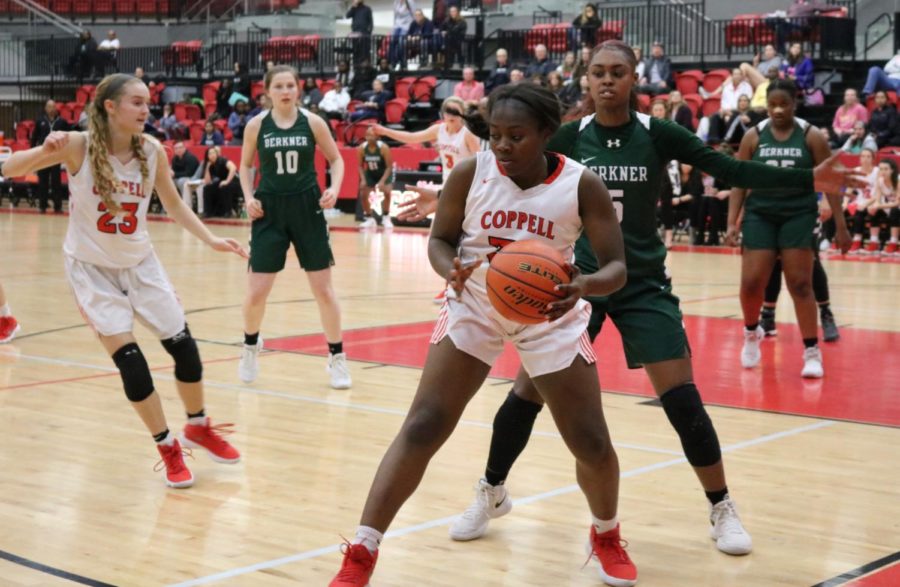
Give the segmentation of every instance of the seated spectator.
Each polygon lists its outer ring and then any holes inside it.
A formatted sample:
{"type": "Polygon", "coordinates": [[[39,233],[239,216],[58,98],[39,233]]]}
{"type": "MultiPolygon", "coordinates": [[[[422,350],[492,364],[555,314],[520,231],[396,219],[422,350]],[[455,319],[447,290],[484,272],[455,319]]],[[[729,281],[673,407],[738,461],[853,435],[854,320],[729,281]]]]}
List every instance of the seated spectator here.
{"type": "Polygon", "coordinates": [[[547,77],[547,88],[553,92],[557,96],[564,111],[569,108],[572,104],[567,104],[564,99],[565,92],[568,87],[564,84],[562,76],[558,71],[552,71],[547,77]]]}
{"type": "Polygon", "coordinates": [[[453,95],[462,99],[466,104],[466,106],[477,106],[479,101],[485,96],[485,91],[484,84],[475,80],[475,73],[474,68],[468,66],[464,68],[462,73],[463,77],[462,81],[455,86],[453,95]]]}
{"type": "Polygon", "coordinates": [[[382,82],[383,87],[393,95],[395,91],[395,78],[390,66],[390,62],[385,57],[380,58],[378,66],[375,73],[378,80],[382,82]]]}
{"type": "Polygon", "coordinates": [[[257,96],[256,103],[254,107],[248,114],[248,118],[251,119],[265,110],[269,110],[271,107],[268,96],[264,93],[262,93],[257,96]]]}
{"type": "Polygon", "coordinates": [[[459,6],[455,5],[450,5],[448,9],[448,17],[441,26],[441,33],[443,40],[445,49],[444,58],[444,65],[448,68],[454,67],[457,62],[461,65],[465,60],[463,53],[463,45],[467,30],[467,22],[461,15],[459,6]]]}
{"type": "Polygon", "coordinates": [[[89,121],[89,113],[93,107],[93,101],[91,100],[86,103],[78,119],[77,124],[78,130],[84,131],[88,131],[89,121]]]}
{"type": "Polygon", "coordinates": [[[772,65],[767,71],[765,80],[755,86],[754,93],[750,104],[751,108],[760,113],[765,114],[767,109],[767,91],[771,81],[779,78],[779,70],[772,65]]]}
{"type": "Polygon", "coordinates": [[[864,98],[879,90],[891,90],[896,92],[900,91],[900,49],[897,54],[888,61],[883,68],[874,66],[869,69],[867,81],[862,91],[862,94],[864,98]]]}
{"type": "Polygon", "coordinates": [[[900,146],[900,118],[894,105],[888,101],[886,91],[880,90],[876,92],[874,97],[875,107],[870,115],[869,128],[870,132],[874,135],[878,148],[882,148],[888,146],[900,146]]]}
{"type": "Polygon", "coordinates": [[[569,46],[578,46],[585,45],[592,48],[595,44],[595,39],[596,31],[601,27],[602,22],[597,13],[597,9],[595,5],[591,3],[587,3],[584,7],[582,13],[577,16],[573,21],[570,31],[569,46]]]}
{"type": "Polygon", "coordinates": [[[534,59],[528,64],[524,73],[526,77],[531,78],[536,75],[545,78],[552,71],[556,69],[557,65],[550,60],[548,56],[548,51],[546,46],[542,44],[537,44],[534,49],[534,59]]]}
{"type": "Polygon", "coordinates": [[[572,78],[576,80],[580,79],[581,76],[588,74],[588,68],[590,63],[592,50],[591,48],[585,46],[580,49],[575,68],[572,73],[572,78]]]}
{"type": "Polygon", "coordinates": [[[223,134],[215,126],[212,120],[207,120],[204,127],[204,132],[200,139],[199,144],[212,147],[213,146],[221,146],[225,143],[223,134]]]}
{"type": "Polygon", "coordinates": [[[251,93],[251,88],[252,86],[249,73],[245,64],[235,61],[233,65],[234,75],[232,79],[233,92],[238,94],[244,97],[245,101],[249,102],[252,98],[251,93]]]}
{"type": "MultiPolygon", "coordinates": [[[[636,61],[635,73],[639,81],[645,77],[646,69],[646,64],[643,57],[642,47],[635,45],[632,48],[636,61]]],[[[588,51],[588,56],[585,63],[589,63],[591,49],[587,47],[588,51]]],[[[584,47],[582,50],[582,55],[584,55],[584,47]]],[[[583,61],[584,57],[582,57],[583,61]]]]}
{"type": "Polygon", "coordinates": [[[317,104],[322,100],[323,95],[318,86],[314,77],[310,76],[304,81],[301,102],[304,107],[308,109],[313,105],[317,104]]]}
{"type": "Polygon", "coordinates": [[[580,112],[586,112],[587,106],[587,101],[589,97],[589,79],[587,75],[583,75],[577,84],[573,83],[566,86],[567,90],[572,93],[567,96],[567,101],[572,102],[571,113],[580,112]]]}
{"type": "MultiPolygon", "coordinates": [[[[859,207],[869,199],[877,181],[879,169],[874,165],[875,151],[868,149],[863,149],[859,155],[859,165],[851,171],[863,180],[864,187],[858,188],[851,188],[846,191],[842,200],[842,212],[845,216],[848,227],[853,231],[853,223],[855,214],[859,207]]],[[[836,225],[833,217],[833,213],[830,209],[820,208],[822,215],[822,235],[827,248],[830,243],[832,251],[837,249],[837,244],[833,243],[836,232],[836,225]]]]}
{"type": "Polygon", "coordinates": [[[572,82],[574,72],[577,65],[575,52],[571,51],[565,52],[563,63],[557,67],[556,71],[561,75],[564,84],[568,84],[572,82]]]}
{"type": "Polygon", "coordinates": [[[751,99],[743,95],[738,98],[738,106],[735,112],[730,125],[726,131],[722,141],[731,145],[739,144],[746,132],[764,119],[766,115],[753,110],[751,107],[751,99]]]}
{"type": "Polygon", "coordinates": [[[235,164],[224,157],[218,147],[211,147],[206,152],[205,162],[203,168],[203,183],[204,217],[229,218],[232,214],[238,197],[242,194],[237,175],[238,168],[235,164]]]}
{"type": "MultiPolygon", "coordinates": [[[[352,81],[350,86],[343,85],[348,88],[352,99],[361,100],[367,92],[371,91],[372,83],[376,77],[375,69],[371,65],[370,59],[363,59],[355,69],[352,77],[352,81]]],[[[336,79],[340,79],[339,75],[336,79]]]]}
{"type": "Polygon", "coordinates": [[[650,59],[646,61],[644,78],[639,80],[639,84],[638,91],[646,94],[655,95],[669,92],[674,85],[673,82],[671,62],[664,54],[664,49],[662,43],[658,42],[654,42],[652,47],[650,59]]]}
{"type": "Polygon", "coordinates": [[[538,73],[534,73],[529,79],[531,83],[537,86],[546,87],[546,78],[538,73]]]}
{"type": "Polygon", "coordinates": [[[350,120],[354,122],[365,119],[375,119],[381,122],[384,118],[384,111],[385,103],[392,98],[390,93],[385,90],[383,84],[377,79],[373,81],[372,91],[366,97],[364,103],[357,108],[350,116],[350,120]]]}
{"type": "MultiPolygon", "coordinates": [[[[339,60],[334,78],[334,79],[339,80],[345,88],[350,88],[354,76],[350,69],[349,63],[345,60],[339,60]]],[[[360,61],[360,64],[368,61],[367,57],[360,61]]]]}
{"type": "Polygon", "coordinates": [[[518,68],[513,68],[510,72],[509,76],[510,78],[510,84],[514,84],[522,82],[524,80],[525,76],[524,72],[518,68]]]}
{"type": "Polygon", "coordinates": [[[776,72],[781,68],[783,60],[773,45],[770,44],[765,46],[762,54],[755,54],[752,64],[748,63],[741,63],[740,68],[746,79],[751,85],[755,89],[767,81],[770,68],[774,67],[776,72]]]}
{"type": "Polygon", "coordinates": [[[781,71],[786,79],[790,79],[797,85],[798,89],[803,90],[812,88],[814,84],[814,66],[812,60],[804,54],[800,43],[793,43],[790,47],[787,55],[781,66],[781,71]]]}
{"type": "Polygon", "coordinates": [[[424,67],[429,65],[433,59],[433,53],[436,48],[434,35],[435,31],[433,22],[426,17],[421,9],[416,9],[414,15],[413,21],[408,29],[407,40],[410,47],[417,49],[420,61],[420,66],[424,67]]]}
{"type": "Polygon", "coordinates": [[[228,126],[231,130],[233,137],[231,143],[233,145],[242,145],[245,126],[249,120],[248,114],[249,110],[247,102],[239,99],[235,104],[234,110],[227,121],[228,126]]]}
{"type": "Polygon", "coordinates": [[[495,66],[484,83],[485,89],[485,94],[489,95],[491,91],[497,87],[504,85],[510,82],[510,71],[508,61],[508,52],[502,48],[498,48],[495,54],[496,63],[495,66]]]}
{"type": "Polygon", "coordinates": [[[866,125],[863,121],[857,121],[854,125],[850,136],[846,142],[841,146],[841,151],[853,154],[860,154],[863,149],[877,150],[877,144],[874,137],[867,132],[866,125]]]}
{"type": "Polygon", "coordinates": [[[868,121],[868,110],[859,102],[858,95],[855,89],[849,88],[845,90],[843,103],[836,111],[831,129],[831,146],[834,148],[840,148],[850,137],[853,131],[854,124],[859,121],[865,123],[868,121]]]}
{"type": "MultiPolygon", "coordinates": [[[[691,223],[692,231],[692,244],[697,245],[718,246],[720,242],[720,233],[725,230],[727,223],[727,212],[730,194],[730,187],[719,179],[701,172],[699,185],[702,189],[700,197],[695,197],[691,223]]],[[[727,143],[722,143],[716,150],[728,155],[732,155],[733,151],[727,143]]],[[[700,171],[695,168],[692,172],[700,171]]],[[[697,185],[692,182],[692,186],[697,185]]]]}
{"type": "Polygon", "coordinates": [[[900,200],[900,188],[898,188],[898,166],[892,159],[885,158],[878,165],[878,178],[869,198],[857,203],[853,226],[853,242],[850,253],[870,253],[877,254],[880,249],[880,235],[882,224],[886,222],[890,225],[890,239],[885,254],[896,254],[898,247],[898,237],[900,237],[900,210],[897,205],[900,200]],[[869,242],[864,250],[860,250],[865,226],[868,222],[870,229],[869,242]]]}
{"type": "Polygon", "coordinates": [[[187,128],[175,119],[173,104],[167,103],[163,107],[163,114],[159,121],[159,128],[163,133],[166,140],[179,140],[185,138],[187,128]]]}
{"type": "Polygon", "coordinates": [[[118,72],[117,56],[120,48],[120,42],[114,30],[109,30],[107,34],[107,38],[100,43],[97,50],[97,54],[98,68],[105,73],[107,67],[111,68],[114,72],[118,72]]]}
{"type": "Polygon", "coordinates": [[[184,142],[179,140],[173,146],[174,154],[172,159],[170,172],[177,188],[181,193],[186,205],[194,210],[192,192],[189,190],[185,189],[187,182],[193,179],[200,179],[200,164],[198,159],[186,147],[184,142]]]}
{"type": "Polygon", "coordinates": [[[347,115],[347,108],[351,100],[351,97],[340,81],[336,80],[333,88],[327,92],[318,103],[318,108],[328,119],[341,120],[347,115]]]}
{"type": "Polygon", "coordinates": [[[672,120],[693,133],[694,131],[693,113],[691,109],[684,100],[683,96],[680,91],[674,90],[669,95],[667,107],[668,117],[672,120]]]}
{"type": "Polygon", "coordinates": [[[744,80],[740,69],[736,68],[732,72],[732,76],[723,83],[712,95],[721,94],[720,110],[716,113],[709,117],[709,131],[708,142],[717,144],[723,140],[731,125],[738,108],[739,97],[746,97],[746,107],[749,111],[750,99],[754,91],[749,83],[744,80]]]}

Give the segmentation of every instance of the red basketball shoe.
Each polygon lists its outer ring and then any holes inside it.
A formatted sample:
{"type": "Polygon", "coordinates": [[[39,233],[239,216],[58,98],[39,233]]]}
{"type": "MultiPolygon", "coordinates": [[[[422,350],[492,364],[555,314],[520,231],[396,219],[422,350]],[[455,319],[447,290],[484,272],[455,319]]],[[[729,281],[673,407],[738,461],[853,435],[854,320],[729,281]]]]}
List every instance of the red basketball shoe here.
{"type": "MultiPolygon", "coordinates": [[[[154,471],[159,471],[164,467],[166,471],[166,485],[175,488],[186,488],[192,486],[194,481],[193,475],[184,463],[183,454],[183,449],[176,438],[171,445],[157,444],[158,450],[162,458],[154,467],[154,471]]],[[[186,452],[190,457],[190,451],[186,452]]]]}
{"type": "Polygon", "coordinates": [[[862,242],[859,240],[853,240],[849,249],[848,254],[858,254],[861,252],[862,242]]]}
{"type": "Polygon", "coordinates": [[[352,544],[346,543],[341,547],[344,557],[340,571],[330,583],[328,587],[368,587],[378,556],[378,550],[372,553],[363,544],[352,544]]]}
{"type": "Polygon", "coordinates": [[[598,535],[595,528],[592,524],[590,531],[590,541],[588,545],[590,557],[597,560],[600,565],[600,575],[604,582],[613,587],[631,587],[637,583],[637,570],[624,548],[628,544],[620,538],[620,526],[598,535]]]}
{"type": "Polygon", "coordinates": [[[186,424],[182,434],[182,440],[185,447],[192,448],[203,448],[208,451],[210,458],[217,462],[231,464],[240,462],[240,453],[221,436],[233,433],[230,427],[234,425],[230,423],[211,426],[211,420],[207,417],[203,425],[186,424]]]}
{"type": "Polygon", "coordinates": [[[10,342],[21,328],[19,324],[13,316],[0,316],[0,344],[10,342]]]}
{"type": "Polygon", "coordinates": [[[889,255],[896,255],[898,252],[898,242],[889,242],[885,247],[882,254],[889,255]]]}
{"type": "Polygon", "coordinates": [[[873,254],[877,255],[879,251],[880,245],[877,241],[870,241],[866,245],[864,250],[866,254],[873,254]]]}

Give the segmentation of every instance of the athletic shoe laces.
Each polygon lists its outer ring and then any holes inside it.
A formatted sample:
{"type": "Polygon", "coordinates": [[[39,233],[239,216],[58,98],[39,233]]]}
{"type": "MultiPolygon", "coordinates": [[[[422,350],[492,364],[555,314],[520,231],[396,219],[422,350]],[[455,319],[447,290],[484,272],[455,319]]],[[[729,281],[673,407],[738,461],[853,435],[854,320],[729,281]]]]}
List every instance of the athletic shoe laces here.
{"type": "Polygon", "coordinates": [[[235,433],[233,429],[234,423],[225,423],[214,425],[209,425],[208,422],[206,426],[202,426],[204,433],[210,441],[220,446],[224,444],[229,444],[221,437],[235,433]]]}
{"type": "MultiPolygon", "coordinates": [[[[160,460],[153,467],[153,472],[158,472],[164,468],[170,473],[177,474],[187,469],[182,458],[177,458],[180,452],[174,446],[167,446],[161,445],[163,449],[160,460]]],[[[190,448],[181,447],[180,454],[188,457],[193,458],[192,452],[190,448]]]]}
{"type": "Polygon", "coordinates": [[[346,581],[351,582],[358,579],[360,573],[367,573],[373,564],[373,558],[371,554],[365,546],[361,545],[357,548],[345,539],[345,541],[341,546],[341,551],[344,556],[344,560],[341,568],[335,579],[339,581],[346,581]]]}
{"type": "Polygon", "coordinates": [[[713,511],[714,525],[719,529],[721,534],[743,534],[744,531],[739,519],[734,503],[730,500],[725,500],[714,506],[713,511]]]}
{"type": "Polygon", "coordinates": [[[590,562],[591,558],[595,556],[599,559],[598,550],[602,550],[605,554],[605,562],[615,564],[631,564],[630,558],[625,550],[629,544],[627,540],[622,539],[618,536],[603,537],[596,533],[594,539],[592,546],[592,551],[589,555],[587,560],[582,567],[583,568],[590,562]]]}
{"type": "Polygon", "coordinates": [[[492,493],[488,485],[479,483],[476,487],[476,498],[463,513],[462,516],[465,519],[475,519],[483,515],[484,511],[489,508],[492,497],[492,493]]]}

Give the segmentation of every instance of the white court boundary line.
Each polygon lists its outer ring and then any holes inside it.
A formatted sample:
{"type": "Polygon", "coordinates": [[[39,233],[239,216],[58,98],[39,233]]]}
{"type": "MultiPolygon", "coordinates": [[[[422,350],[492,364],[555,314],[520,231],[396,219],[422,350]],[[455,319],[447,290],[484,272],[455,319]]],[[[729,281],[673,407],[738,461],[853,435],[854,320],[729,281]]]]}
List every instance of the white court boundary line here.
{"type": "MultiPolygon", "coordinates": [[[[170,585],[169,587],[194,587],[288,564],[315,558],[340,551],[340,543],[230,570],[170,585]]],[[[839,422],[826,420],[795,428],[762,436],[723,447],[721,452],[728,453],[792,436],[832,426],[839,422]]],[[[458,516],[453,515],[387,532],[385,538],[399,537],[428,530],[448,524],[458,516]]],[[[518,506],[524,506],[575,492],[580,490],[579,485],[570,485],[553,490],[514,500],[513,503],[518,506]]],[[[637,476],[686,463],[686,458],[682,457],[629,470],[619,476],[624,479],[637,476]]]]}
{"type": "MultiPolygon", "coordinates": [[[[203,380],[206,387],[280,398],[289,400],[367,412],[405,417],[407,412],[399,409],[376,406],[367,404],[332,400],[299,394],[293,394],[280,391],[219,382],[208,380],[203,380]]],[[[35,355],[21,354],[19,358],[40,362],[114,373],[119,372],[116,368],[35,355]]],[[[681,456],[683,452],[673,450],[628,443],[614,443],[615,448],[635,450],[644,452],[674,456],[681,456]]],[[[458,424],[473,427],[485,429],[493,429],[493,424],[473,420],[461,419],[458,424]]],[[[532,436],[561,439],[559,432],[534,431],[532,436]]],[[[154,372],[152,377],[163,380],[174,381],[174,376],[164,373],[154,372]]]]}

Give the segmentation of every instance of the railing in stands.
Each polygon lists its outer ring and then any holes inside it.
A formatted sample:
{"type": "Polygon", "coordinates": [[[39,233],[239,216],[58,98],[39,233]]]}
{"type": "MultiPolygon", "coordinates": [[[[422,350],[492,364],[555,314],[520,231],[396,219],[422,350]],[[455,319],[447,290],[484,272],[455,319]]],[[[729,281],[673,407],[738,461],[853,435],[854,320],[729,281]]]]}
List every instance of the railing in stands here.
{"type": "Polygon", "coordinates": [[[886,12],[880,14],[871,22],[866,27],[864,38],[864,60],[868,60],[868,52],[892,32],[894,24],[891,14],[886,12]],[[881,27],[885,27],[883,31],[877,30],[881,27]]]}

